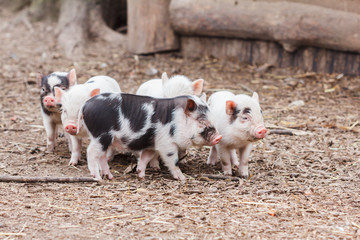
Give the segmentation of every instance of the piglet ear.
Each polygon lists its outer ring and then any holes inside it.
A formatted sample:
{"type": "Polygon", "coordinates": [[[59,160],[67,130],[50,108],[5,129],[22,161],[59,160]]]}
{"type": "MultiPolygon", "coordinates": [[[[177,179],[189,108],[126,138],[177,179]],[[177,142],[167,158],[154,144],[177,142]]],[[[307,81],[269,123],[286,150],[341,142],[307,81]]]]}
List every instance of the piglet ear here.
{"type": "Polygon", "coordinates": [[[236,107],[236,103],[234,101],[230,100],[226,101],[226,114],[231,115],[233,115],[235,111],[236,107]]]}
{"type": "Polygon", "coordinates": [[[202,94],[200,97],[201,100],[205,102],[206,102],[206,95],[207,94],[203,93],[202,94]]]}
{"type": "Polygon", "coordinates": [[[198,79],[192,82],[193,91],[193,94],[197,96],[200,96],[202,91],[203,87],[204,80],[202,79],[198,79]]]}
{"type": "Polygon", "coordinates": [[[258,104],[259,102],[259,97],[257,93],[255,92],[254,91],[252,97],[258,104]]]}
{"type": "Polygon", "coordinates": [[[41,72],[38,72],[37,75],[37,82],[39,86],[41,86],[43,75],[41,72]]]}
{"type": "Polygon", "coordinates": [[[55,102],[59,104],[61,103],[61,99],[64,91],[60,88],[58,87],[54,87],[54,92],[55,102]]]}
{"type": "Polygon", "coordinates": [[[185,110],[185,114],[189,115],[189,114],[197,109],[197,106],[194,100],[190,99],[189,100],[188,98],[187,103],[185,110]]]}
{"type": "Polygon", "coordinates": [[[72,86],[77,84],[77,78],[75,69],[71,69],[67,76],[67,77],[69,81],[69,86],[72,86]]]}
{"type": "Polygon", "coordinates": [[[161,77],[163,86],[169,79],[168,76],[166,72],[163,72],[162,76],[161,77]]]}
{"type": "Polygon", "coordinates": [[[96,96],[96,95],[100,94],[100,89],[98,88],[94,89],[93,89],[90,94],[90,97],[96,96]]]}

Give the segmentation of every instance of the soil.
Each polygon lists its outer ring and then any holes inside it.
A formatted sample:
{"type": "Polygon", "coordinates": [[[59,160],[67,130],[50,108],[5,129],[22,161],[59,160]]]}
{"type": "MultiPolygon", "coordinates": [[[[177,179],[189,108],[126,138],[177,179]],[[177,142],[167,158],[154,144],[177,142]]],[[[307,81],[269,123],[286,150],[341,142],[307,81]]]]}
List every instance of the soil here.
{"type": "Polygon", "coordinates": [[[224,180],[206,178],[202,174],[222,176],[220,162],[213,167],[206,164],[209,148],[189,149],[187,163],[180,166],[187,179],[185,183],[174,180],[163,165],[160,171],[148,169],[144,180],[138,180],[135,172],[123,173],[136,160],[130,155],[117,155],[110,164],[114,179],[99,183],[0,183],[0,239],[240,239],[258,238],[265,239],[360,239],[360,127],[359,123],[360,91],[360,77],[344,76],[340,73],[328,74],[305,73],[296,69],[279,69],[268,66],[255,66],[243,64],[235,60],[227,61],[209,57],[200,59],[183,59],[179,53],[169,53],[144,56],[135,56],[120,48],[95,39],[87,44],[86,57],[78,61],[67,60],[56,46],[55,23],[41,22],[28,24],[23,19],[0,10],[0,82],[0,175],[17,176],[90,177],[86,161],[86,147],[84,143],[81,162],[75,167],[68,166],[70,155],[65,138],[58,136],[56,153],[46,153],[46,139],[40,112],[39,93],[36,76],[37,71],[47,74],[56,71],[67,71],[75,67],[80,83],[92,76],[104,74],[116,78],[124,92],[134,93],[139,85],[146,80],[158,77],[165,71],[170,75],[183,74],[192,79],[205,78],[204,89],[208,96],[219,89],[226,89],[238,93],[250,94],[253,90],[259,93],[266,125],[272,132],[263,140],[256,143],[250,157],[249,165],[250,177],[246,179],[224,180]],[[293,135],[278,134],[278,127],[286,127],[293,135]],[[305,104],[292,106],[288,104],[300,100],[305,104]]]}

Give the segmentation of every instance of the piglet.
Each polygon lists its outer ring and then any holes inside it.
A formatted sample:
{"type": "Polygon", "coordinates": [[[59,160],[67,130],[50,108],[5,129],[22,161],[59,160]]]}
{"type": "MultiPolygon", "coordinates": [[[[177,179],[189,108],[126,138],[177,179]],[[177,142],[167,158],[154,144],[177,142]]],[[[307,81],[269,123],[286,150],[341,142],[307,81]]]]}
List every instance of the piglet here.
{"type": "Polygon", "coordinates": [[[81,106],[90,98],[98,94],[107,92],[110,93],[120,93],[121,91],[118,83],[113,78],[106,76],[96,76],[91,78],[83,84],[79,84],[73,87],[69,90],[65,91],[58,87],[54,87],[55,93],[55,100],[57,103],[62,105],[62,110],[61,119],[65,132],[70,135],[71,161],[70,159],[69,165],[76,165],[81,157],[81,139],[88,136],[85,130],[79,131],[78,116],[81,106]]]}
{"type": "MultiPolygon", "coordinates": [[[[192,81],[185,76],[181,75],[175,75],[169,79],[167,74],[165,71],[162,75],[161,79],[155,79],[149,80],[140,85],[136,93],[138,95],[142,95],[149,96],[157,98],[171,98],[184,95],[193,95],[200,96],[202,92],[204,80],[203,79],[199,79],[192,81]]],[[[160,169],[158,157],[158,154],[155,154],[154,158],[150,162],[150,167],[156,169],[160,169]]],[[[179,158],[182,159],[186,156],[186,150],[179,152],[179,158]]]]}
{"type": "Polygon", "coordinates": [[[101,175],[106,176],[110,179],[113,177],[109,169],[108,160],[114,150],[121,151],[141,151],[137,168],[138,177],[144,178],[146,166],[158,151],[164,163],[168,168],[175,179],[184,180],[185,178],[178,166],[178,150],[185,149],[192,145],[200,146],[204,145],[208,145],[212,146],[218,143],[222,137],[218,133],[209,119],[211,114],[206,103],[196,96],[183,96],[174,98],[160,99],[123,93],[119,94],[104,93],[96,96],[88,100],[83,106],[79,116],[82,120],[83,127],[87,130],[90,137],[90,143],[87,149],[87,159],[90,172],[96,179],[101,179],[101,175]]]}
{"type": "Polygon", "coordinates": [[[204,80],[203,79],[199,79],[192,81],[185,76],[181,75],[175,75],[169,79],[165,71],[162,75],[161,79],[155,79],[149,80],[140,85],[135,95],[140,95],[149,96],[157,98],[170,98],[179,96],[184,95],[193,95],[200,96],[202,92],[204,80]]]}
{"type": "Polygon", "coordinates": [[[219,157],[221,160],[222,169],[226,175],[232,175],[232,166],[238,167],[238,175],[245,178],[248,178],[248,163],[249,155],[252,149],[252,142],[262,139],[266,136],[267,130],[264,126],[264,122],[261,109],[259,103],[259,98],[256,92],[253,93],[252,97],[245,95],[234,95],[233,93],[225,91],[220,91],[211,95],[208,101],[209,106],[215,117],[213,120],[216,128],[223,137],[219,144],[211,148],[207,162],[209,164],[214,165],[219,157]],[[239,152],[239,159],[236,153],[236,148],[239,152]]]}
{"type": "Polygon", "coordinates": [[[40,94],[41,112],[42,117],[47,136],[47,151],[51,152],[55,151],[56,142],[55,142],[57,134],[58,126],[61,125],[61,105],[55,102],[54,92],[54,88],[60,88],[64,92],[77,83],[77,79],[75,69],[72,69],[69,73],[65,72],[54,72],[46,76],[39,75],[38,79],[40,84],[41,90],[40,94]]]}

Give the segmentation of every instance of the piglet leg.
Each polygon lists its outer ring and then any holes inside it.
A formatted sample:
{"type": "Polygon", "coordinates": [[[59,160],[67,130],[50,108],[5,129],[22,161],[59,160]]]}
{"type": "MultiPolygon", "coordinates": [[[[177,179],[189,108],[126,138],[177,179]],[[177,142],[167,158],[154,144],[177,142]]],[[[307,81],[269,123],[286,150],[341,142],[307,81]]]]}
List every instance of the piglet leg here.
{"type": "Polygon", "coordinates": [[[102,145],[95,140],[91,140],[91,141],[87,149],[87,157],[88,167],[92,176],[96,179],[99,180],[101,180],[99,165],[99,159],[104,155],[104,151],[102,149],[102,145]]]}
{"type": "Polygon", "coordinates": [[[71,142],[71,148],[72,146],[71,153],[71,159],[69,163],[69,165],[73,166],[77,165],[79,160],[80,160],[81,156],[81,138],[79,138],[75,136],[70,136],[71,142]]]}
{"type": "Polygon", "coordinates": [[[155,154],[153,158],[151,159],[149,164],[151,168],[158,170],[160,169],[159,161],[158,156],[159,158],[159,154],[155,154]]]}
{"type": "Polygon", "coordinates": [[[224,146],[219,146],[217,150],[218,150],[221,161],[222,168],[224,172],[225,175],[232,175],[231,157],[231,150],[228,148],[224,146]]]}
{"type": "Polygon", "coordinates": [[[112,151],[113,150],[109,149],[101,155],[99,159],[99,164],[101,175],[108,178],[108,179],[112,179],[113,177],[113,176],[110,171],[110,169],[108,163],[109,156],[112,156],[112,151]]]}
{"type": "Polygon", "coordinates": [[[239,159],[238,157],[235,149],[231,149],[230,152],[231,163],[232,165],[233,166],[237,168],[239,167],[239,159]]]}
{"type": "Polygon", "coordinates": [[[50,152],[54,152],[55,150],[56,131],[56,124],[49,119],[47,118],[43,118],[43,123],[46,131],[47,137],[47,151],[50,152]]]}
{"type": "Polygon", "coordinates": [[[160,156],[164,163],[168,168],[172,175],[175,179],[183,181],[186,179],[185,177],[178,166],[177,166],[179,162],[178,153],[178,149],[176,145],[172,145],[168,146],[164,146],[162,150],[160,151],[159,149],[159,152],[160,156]]]}
{"type": "Polygon", "coordinates": [[[217,160],[217,150],[215,146],[214,146],[212,147],[211,147],[207,161],[207,164],[210,165],[215,165],[217,160]]]}
{"type": "Polygon", "coordinates": [[[157,159],[158,155],[156,151],[154,150],[144,150],[140,153],[140,157],[138,160],[137,169],[138,177],[140,178],[144,178],[145,176],[145,172],[147,164],[152,160],[154,160],[156,156],[156,160],[158,161],[157,159]]]}
{"type": "Polygon", "coordinates": [[[240,164],[238,170],[238,174],[239,176],[244,178],[248,178],[249,174],[248,173],[248,163],[249,155],[252,149],[252,144],[250,143],[244,147],[239,149],[240,157],[240,164]]]}

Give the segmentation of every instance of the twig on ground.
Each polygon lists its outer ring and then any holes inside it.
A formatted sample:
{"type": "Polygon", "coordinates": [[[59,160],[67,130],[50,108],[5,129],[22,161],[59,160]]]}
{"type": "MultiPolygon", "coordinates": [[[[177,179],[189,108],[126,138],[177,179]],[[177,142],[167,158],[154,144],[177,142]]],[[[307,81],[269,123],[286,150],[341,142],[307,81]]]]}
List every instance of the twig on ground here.
{"type": "Polygon", "coordinates": [[[360,229],[360,225],[356,224],[355,222],[351,222],[351,224],[360,229]]]}
{"type": "Polygon", "coordinates": [[[124,174],[128,174],[129,173],[134,172],[137,166],[137,163],[132,162],[124,171],[124,174]]]}
{"type": "Polygon", "coordinates": [[[291,130],[283,129],[272,129],[269,134],[273,134],[286,135],[294,135],[292,131],[291,130]]]}
{"type": "Polygon", "coordinates": [[[293,135],[301,136],[308,135],[313,135],[313,133],[311,132],[305,131],[294,129],[284,127],[275,125],[273,124],[269,124],[266,126],[272,130],[270,130],[272,133],[273,129],[278,129],[291,131],[293,135]]]}
{"type": "Polygon", "coordinates": [[[250,88],[243,84],[239,85],[246,91],[250,93],[251,93],[255,92],[250,88]]]}
{"type": "Polygon", "coordinates": [[[105,220],[110,219],[121,218],[126,217],[131,215],[129,214],[124,214],[120,215],[116,215],[112,216],[100,217],[96,219],[98,220],[105,220]]]}
{"type": "Polygon", "coordinates": [[[199,178],[207,178],[217,180],[223,180],[238,181],[241,179],[237,177],[228,176],[218,175],[207,174],[203,174],[199,176],[201,177],[199,178]]]}
{"type": "Polygon", "coordinates": [[[24,233],[14,233],[0,232],[0,236],[26,236],[26,234],[24,233]]]}
{"type": "Polygon", "coordinates": [[[35,177],[15,176],[0,176],[0,182],[15,182],[24,183],[47,182],[69,183],[76,182],[99,182],[95,179],[90,177],[35,177]]]}
{"type": "Polygon", "coordinates": [[[306,72],[308,73],[299,74],[292,76],[295,78],[301,78],[312,77],[316,76],[317,73],[313,72],[306,72]]]}

